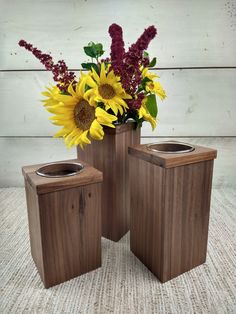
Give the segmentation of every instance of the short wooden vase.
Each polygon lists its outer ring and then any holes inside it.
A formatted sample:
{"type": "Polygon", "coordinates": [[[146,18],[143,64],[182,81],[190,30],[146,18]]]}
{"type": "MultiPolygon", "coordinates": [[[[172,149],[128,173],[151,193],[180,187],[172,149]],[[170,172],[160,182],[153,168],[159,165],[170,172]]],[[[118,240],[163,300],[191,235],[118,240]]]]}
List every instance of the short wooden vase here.
{"type": "Polygon", "coordinates": [[[101,266],[101,191],[102,173],[90,166],[77,160],[70,160],[57,163],[27,166],[22,168],[25,181],[31,251],[32,256],[45,287],[48,288],[95,269],[101,266]]]}
{"type": "Polygon", "coordinates": [[[129,231],[130,207],[128,176],[128,147],[139,144],[140,142],[140,128],[136,128],[136,124],[133,122],[128,122],[124,124],[118,125],[114,129],[110,128],[105,128],[105,135],[102,141],[94,141],[83,150],[78,147],[77,152],[79,159],[83,160],[102,172],[103,173],[102,196],[102,234],[104,237],[114,241],[118,241],[129,231]]]}

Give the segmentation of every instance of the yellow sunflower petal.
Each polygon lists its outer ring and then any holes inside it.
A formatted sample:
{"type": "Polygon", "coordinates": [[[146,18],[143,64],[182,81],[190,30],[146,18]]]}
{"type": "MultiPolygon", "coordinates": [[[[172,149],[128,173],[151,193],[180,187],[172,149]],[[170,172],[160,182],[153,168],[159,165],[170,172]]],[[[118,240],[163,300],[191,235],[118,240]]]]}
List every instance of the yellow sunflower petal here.
{"type": "Polygon", "coordinates": [[[90,87],[96,87],[97,86],[93,79],[92,79],[90,75],[87,75],[86,80],[86,84],[90,87]]]}
{"type": "Polygon", "coordinates": [[[88,132],[88,130],[84,131],[80,137],[80,142],[79,144],[81,147],[83,149],[85,145],[90,144],[91,142],[88,138],[87,136],[88,132]]]}
{"type": "Polygon", "coordinates": [[[105,65],[104,61],[101,65],[100,79],[100,83],[103,84],[107,83],[106,82],[106,74],[105,69],[105,65]]]}
{"type": "Polygon", "coordinates": [[[144,120],[149,122],[151,125],[153,130],[155,129],[156,125],[156,119],[151,116],[146,109],[144,104],[145,100],[144,99],[143,104],[138,111],[139,113],[139,119],[143,118],[144,120]]]}
{"type": "Polygon", "coordinates": [[[84,77],[83,79],[81,79],[80,83],[79,83],[77,92],[80,97],[83,97],[84,95],[85,90],[86,80],[84,77]]]}
{"type": "Polygon", "coordinates": [[[92,73],[93,77],[98,84],[100,83],[100,78],[97,73],[94,69],[93,67],[92,69],[92,73]]]}
{"type": "Polygon", "coordinates": [[[68,90],[68,91],[72,96],[76,97],[76,93],[73,87],[73,82],[69,85],[68,90]]]}
{"type": "Polygon", "coordinates": [[[75,105],[77,103],[77,99],[75,97],[68,95],[64,95],[60,94],[54,97],[59,101],[62,102],[66,105],[70,106],[71,105],[75,105]]]}
{"type": "Polygon", "coordinates": [[[112,101],[108,101],[108,104],[107,102],[106,107],[110,107],[110,108],[114,113],[116,116],[118,112],[118,109],[119,105],[118,105],[112,101]]]}
{"type": "Polygon", "coordinates": [[[105,125],[114,128],[115,126],[111,123],[117,120],[117,117],[106,112],[106,111],[99,107],[97,107],[95,111],[95,115],[99,124],[105,125]]]}
{"type": "Polygon", "coordinates": [[[53,137],[58,138],[59,137],[63,137],[70,132],[71,132],[71,130],[67,128],[64,127],[61,129],[56,133],[55,133],[53,137]]]}
{"type": "Polygon", "coordinates": [[[102,127],[98,122],[97,120],[94,120],[90,127],[89,133],[91,137],[95,139],[96,140],[102,140],[104,136],[104,132],[102,127]]]}

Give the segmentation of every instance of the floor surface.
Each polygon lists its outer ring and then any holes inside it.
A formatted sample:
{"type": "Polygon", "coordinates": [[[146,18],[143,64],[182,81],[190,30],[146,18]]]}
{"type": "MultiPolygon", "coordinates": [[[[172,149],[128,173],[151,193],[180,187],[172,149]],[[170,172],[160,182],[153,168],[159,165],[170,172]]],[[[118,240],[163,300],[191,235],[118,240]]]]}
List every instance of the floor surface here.
{"type": "Polygon", "coordinates": [[[154,313],[236,313],[236,285],[235,274],[236,264],[235,239],[236,213],[235,209],[236,199],[236,191],[230,188],[213,190],[211,212],[207,263],[164,284],[160,283],[152,274],[129,250],[129,233],[117,243],[102,239],[102,248],[103,266],[99,269],[49,289],[44,289],[32,259],[30,253],[25,197],[23,188],[6,188],[0,190],[0,207],[1,211],[0,230],[1,251],[0,255],[1,263],[1,276],[0,313],[103,313],[120,313],[124,314],[143,313],[149,314],[154,313]]]}

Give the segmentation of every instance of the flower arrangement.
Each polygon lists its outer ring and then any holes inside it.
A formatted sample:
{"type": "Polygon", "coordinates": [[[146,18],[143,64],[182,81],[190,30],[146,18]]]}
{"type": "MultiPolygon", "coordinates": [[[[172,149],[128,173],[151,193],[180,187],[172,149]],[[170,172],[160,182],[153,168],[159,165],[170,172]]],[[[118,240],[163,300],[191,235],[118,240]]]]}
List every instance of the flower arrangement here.
{"type": "Polygon", "coordinates": [[[154,67],[156,63],[156,57],[150,61],[149,56],[146,50],[150,42],[157,34],[156,28],[153,26],[148,27],[134,44],[131,45],[126,53],[124,45],[122,28],[116,24],[112,24],[109,28],[109,33],[111,37],[111,49],[110,58],[100,59],[104,52],[102,44],[98,43],[90,42],[84,49],[85,54],[91,58],[91,62],[82,63],[82,68],[88,72],[80,71],[80,76],[77,78],[74,72],[69,71],[63,59],[54,64],[53,59],[50,54],[45,54],[22,39],[18,44],[34,54],[34,56],[40,60],[47,70],[51,71],[56,85],[50,85],[42,94],[46,97],[43,101],[45,107],[50,113],[54,114],[50,119],[54,125],[62,127],[53,137],[63,137],[67,147],[80,145],[82,148],[91,143],[91,139],[98,140],[102,140],[104,136],[104,127],[115,128],[117,124],[124,123],[130,119],[134,120],[139,128],[142,126],[143,121],[148,121],[154,130],[156,126],[157,108],[156,95],[162,100],[167,96],[161,85],[156,79],[158,76],[149,72],[149,67],[154,67]]]}

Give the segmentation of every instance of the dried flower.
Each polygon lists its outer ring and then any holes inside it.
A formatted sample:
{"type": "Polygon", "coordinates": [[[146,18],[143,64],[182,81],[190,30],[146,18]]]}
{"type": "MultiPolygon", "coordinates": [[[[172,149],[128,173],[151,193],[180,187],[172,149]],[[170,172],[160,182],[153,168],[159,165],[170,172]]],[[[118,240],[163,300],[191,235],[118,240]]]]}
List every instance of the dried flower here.
{"type": "Polygon", "coordinates": [[[109,28],[109,33],[112,39],[111,50],[111,55],[110,53],[112,64],[112,70],[113,68],[115,74],[120,76],[122,73],[123,60],[124,60],[125,53],[122,28],[118,25],[116,24],[112,24],[109,28]]]}
{"type": "Polygon", "coordinates": [[[145,68],[149,63],[149,59],[143,56],[144,50],[146,50],[151,40],[156,36],[157,32],[155,27],[151,26],[144,30],[143,34],[139,38],[136,43],[132,44],[128,51],[126,54],[124,48],[123,35],[122,28],[116,24],[112,24],[109,28],[109,33],[112,39],[111,50],[111,57],[112,69],[114,70],[115,74],[120,76],[121,82],[123,87],[127,93],[131,95],[133,99],[128,101],[129,107],[139,109],[143,98],[140,93],[137,97],[135,97],[137,90],[142,80],[142,76],[140,68],[142,64],[145,68]]]}
{"type": "Polygon", "coordinates": [[[73,72],[69,72],[64,60],[59,60],[57,64],[54,64],[52,57],[48,54],[43,53],[32,45],[32,44],[28,43],[24,40],[20,40],[19,42],[19,46],[23,47],[27,50],[31,52],[36,58],[40,60],[41,63],[45,66],[46,70],[48,70],[52,71],[54,81],[59,82],[57,85],[60,90],[64,92],[66,92],[68,87],[75,79],[75,73],[73,72]]]}

